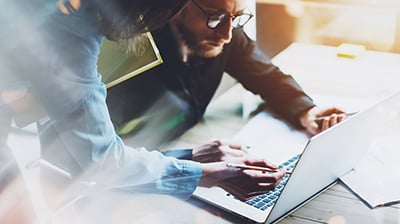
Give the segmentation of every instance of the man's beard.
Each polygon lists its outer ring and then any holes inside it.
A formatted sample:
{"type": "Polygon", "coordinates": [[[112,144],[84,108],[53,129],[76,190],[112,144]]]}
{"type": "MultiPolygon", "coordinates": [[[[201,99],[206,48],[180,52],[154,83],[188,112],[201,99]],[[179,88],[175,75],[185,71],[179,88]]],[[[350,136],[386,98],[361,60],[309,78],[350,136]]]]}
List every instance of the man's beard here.
{"type": "Polygon", "coordinates": [[[210,45],[207,45],[208,41],[205,41],[197,42],[195,37],[190,31],[186,29],[184,25],[179,23],[175,23],[175,29],[173,29],[178,37],[193,55],[206,58],[210,58],[218,56],[222,52],[223,48],[223,44],[221,47],[206,47],[210,45]]]}

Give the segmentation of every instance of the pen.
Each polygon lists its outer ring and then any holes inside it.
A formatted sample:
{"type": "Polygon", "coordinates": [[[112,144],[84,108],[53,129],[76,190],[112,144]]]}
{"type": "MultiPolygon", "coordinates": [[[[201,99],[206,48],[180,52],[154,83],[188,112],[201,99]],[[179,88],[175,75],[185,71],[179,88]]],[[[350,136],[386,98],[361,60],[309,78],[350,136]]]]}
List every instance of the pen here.
{"type": "MultiPolygon", "coordinates": [[[[319,125],[317,126],[320,126],[322,125],[322,121],[326,118],[330,117],[330,115],[326,116],[317,117],[314,121],[319,125]]],[[[344,114],[347,116],[345,117],[355,115],[357,112],[351,112],[353,113],[348,113],[344,114]]]]}
{"type": "Polygon", "coordinates": [[[388,202],[377,205],[377,207],[383,207],[390,206],[400,203],[400,201],[392,201],[388,202]]]}
{"type": "MultiPolygon", "coordinates": [[[[264,167],[256,166],[246,165],[236,164],[228,163],[225,165],[229,168],[233,168],[244,169],[255,170],[267,172],[277,172],[280,170],[278,169],[273,169],[264,167]]],[[[286,174],[290,174],[293,172],[287,171],[286,170],[286,174]]]]}

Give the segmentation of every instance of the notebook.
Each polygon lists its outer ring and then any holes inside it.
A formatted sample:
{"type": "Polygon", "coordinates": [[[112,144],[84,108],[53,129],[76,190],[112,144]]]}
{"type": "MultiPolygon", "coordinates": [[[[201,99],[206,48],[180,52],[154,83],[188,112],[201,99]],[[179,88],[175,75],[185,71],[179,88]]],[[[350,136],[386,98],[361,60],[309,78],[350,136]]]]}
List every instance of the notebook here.
{"type": "Polygon", "coordinates": [[[237,134],[236,139],[253,144],[248,153],[259,157],[263,157],[276,164],[284,165],[292,170],[292,174],[286,176],[281,185],[266,195],[261,195],[259,200],[247,201],[242,201],[236,198],[221,188],[217,187],[208,188],[198,187],[193,196],[199,199],[249,220],[261,223],[274,223],[280,220],[328,188],[344,175],[352,170],[360,159],[367,154],[369,147],[378,133],[383,131],[385,125],[383,121],[385,116],[386,108],[394,104],[400,104],[400,93],[397,93],[377,103],[362,110],[333,127],[313,137],[309,138],[303,133],[292,128],[269,113],[264,111],[253,117],[245,127],[237,134]],[[269,198],[266,205],[257,204],[261,198],[269,198]]]}
{"type": "Polygon", "coordinates": [[[100,51],[98,62],[98,69],[102,76],[102,80],[108,89],[119,84],[130,78],[131,78],[160,64],[163,63],[161,56],[152,36],[150,32],[148,32],[137,38],[135,45],[136,51],[127,53],[126,48],[121,47],[115,42],[104,39],[100,51]]]}

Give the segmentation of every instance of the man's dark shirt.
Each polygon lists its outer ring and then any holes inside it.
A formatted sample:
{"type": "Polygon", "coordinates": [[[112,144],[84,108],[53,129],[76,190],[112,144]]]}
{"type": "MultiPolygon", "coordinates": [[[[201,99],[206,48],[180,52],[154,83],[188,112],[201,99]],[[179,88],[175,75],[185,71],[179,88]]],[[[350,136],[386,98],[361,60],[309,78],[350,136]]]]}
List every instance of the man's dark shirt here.
{"type": "Polygon", "coordinates": [[[117,129],[130,120],[141,117],[145,120],[142,124],[137,126],[132,135],[140,139],[141,144],[148,141],[153,146],[176,137],[180,135],[198,122],[202,118],[206,108],[220,84],[223,73],[226,72],[254,94],[259,94],[276,113],[298,126],[297,116],[314,105],[312,99],[306,95],[292,77],[281,72],[276,66],[272,65],[269,59],[245,33],[242,29],[233,29],[233,37],[231,42],[224,46],[223,52],[219,56],[212,58],[191,57],[186,63],[182,61],[177,42],[169,27],[168,25],[152,33],[164,62],[161,65],[130,79],[115,87],[109,89],[107,101],[112,119],[117,129]]]}

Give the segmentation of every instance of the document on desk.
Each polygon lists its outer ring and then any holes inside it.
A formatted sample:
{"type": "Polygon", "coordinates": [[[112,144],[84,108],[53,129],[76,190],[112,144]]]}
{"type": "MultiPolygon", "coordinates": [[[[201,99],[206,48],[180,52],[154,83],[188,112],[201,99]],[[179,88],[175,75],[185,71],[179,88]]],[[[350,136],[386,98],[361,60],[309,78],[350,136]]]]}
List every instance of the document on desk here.
{"type": "Polygon", "coordinates": [[[373,208],[392,205],[400,202],[400,172],[399,174],[400,166],[399,160],[400,158],[400,100],[395,100],[388,104],[380,107],[379,110],[385,116],[379,117],[380,124],[369,127],[375,129],[377,134],[371,140],[370,145],[366,148],[367,152],[366,156],[360,158],[360,162],[355,166],[354,170],[349,172],[340,179],[346,185],[368,205],[373,208]]]}
{"type": "Polygon", "coordinates": [[[400,169],[400,164],[398,161],[400,158],[400,134],[390,134],[392,135],[379,136],[379,138],[371,145],[369,153],[363,158],[353,171],[350,172],[341,178],[341,181],[345,184],[366,203],[372,208],[391,205],[400,202],[400,173],[398,172],[400,169]]]}

